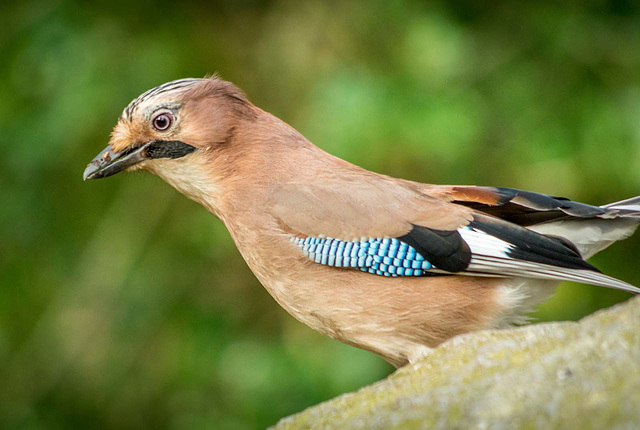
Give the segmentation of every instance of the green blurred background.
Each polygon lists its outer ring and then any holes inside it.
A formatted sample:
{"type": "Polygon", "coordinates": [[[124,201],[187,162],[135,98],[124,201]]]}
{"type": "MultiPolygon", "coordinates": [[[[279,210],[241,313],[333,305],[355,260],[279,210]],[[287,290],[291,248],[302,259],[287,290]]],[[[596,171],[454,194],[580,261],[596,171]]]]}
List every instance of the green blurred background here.
{"type": "MultiPolygon", "coordinates": [[[[4,1],[0,15],[0,429],[254,429],[275,423],[279,418],[386,376],[392,369],[378,357],[325,338],[298,323],[280,309],[250,273],[220,222],[155,177],[139,173],[86,183],[80,179],[86,163],[105,146],[110,130],[126,104],[145,90],[169,80],[218,72],[244,89],[254,103],[290,123],[323,149],[369,169],[418,181],[517,187],[600,204],[640,194],[640,9],[636,1],[495,2],[467,1],[231,1],[194,3],[116,0],[88,2],[56,1],[4,1]]],[[[566,283],[535,315],[540,321],[575,319],[629,297],[625,293],[566,283]]],[[[638,285],[639,237],[617,245],[592,260],[602,270],[638,285]]]]}

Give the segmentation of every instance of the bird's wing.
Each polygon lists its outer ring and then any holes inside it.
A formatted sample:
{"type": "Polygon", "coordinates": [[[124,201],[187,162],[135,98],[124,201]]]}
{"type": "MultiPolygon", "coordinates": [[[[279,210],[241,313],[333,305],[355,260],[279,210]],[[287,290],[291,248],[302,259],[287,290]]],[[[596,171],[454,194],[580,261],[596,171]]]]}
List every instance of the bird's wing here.
{"type": "MultiPolygon", "coordinates": [[[[542,235],[514,223],[462,205],[434,198],[411,187],[382,183],[360,181],[335,187],[297,184],[279,187],[273,191],[273,211],[290,234],[291,241],[311,260],[327,266],[353,268],[384,276],[423,276],[449,274],[481,276],[522,277],[573,281],[621,289],[640,293],[640,289],[605,275],[586,262],[571,243],[560,238],[542,235]]],[[[460,195],[466,193],[465,202],[473,202],[471,198],[488,207],[509,205],[522,206],[522,215],[536,211],[559,211],[571,216],[597,216],[607,210],[573,202],[561,205],[547,201],[564,202],[551,197],[527,193],[499,199],[492,189],[461,187],[460,195]]]]}

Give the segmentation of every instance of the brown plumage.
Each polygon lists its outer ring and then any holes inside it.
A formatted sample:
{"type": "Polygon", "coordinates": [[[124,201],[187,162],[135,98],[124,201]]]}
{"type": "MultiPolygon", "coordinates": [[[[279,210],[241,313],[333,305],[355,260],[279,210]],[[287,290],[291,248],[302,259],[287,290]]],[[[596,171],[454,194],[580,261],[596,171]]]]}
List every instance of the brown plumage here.
{"type": "Polygon", "coordinates": [[[533,193],[501,188],[420,184],[369,172],[320,150],[287,124],[251,104],[238,88],[217,78],[177,80],[154,88],[136,99],[123,111],[107,148],[89,164],[84,179],[109,176],[123,170],[147,169],[223,220],[249,267],[280,305],[300,321],[329,336],[376,353],[396,366],[403,365],[457,334],[480,329],[503,327],[522,320],[522,314],[549,295],[559,280],[573,280],[637,292],[637,288],[600,273],[582,259],[631,234],[639,221],[639,198],[603,207],[596,207],[533,193]],[[364,248],[377,241],[389,247],[378,254],[364,248]],[[307,238],[324,242],[317,250],[309,247],[307,238]],[[351,246],[362,254],[346,255],[351,246]],[[426,261],[420,269],[407,268],[426,261]]]}

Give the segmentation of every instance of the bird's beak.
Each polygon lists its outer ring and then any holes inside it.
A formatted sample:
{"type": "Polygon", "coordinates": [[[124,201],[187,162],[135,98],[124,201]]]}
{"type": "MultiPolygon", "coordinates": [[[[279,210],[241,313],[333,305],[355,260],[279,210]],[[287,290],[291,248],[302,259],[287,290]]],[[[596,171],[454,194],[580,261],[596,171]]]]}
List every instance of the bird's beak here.
{"type": "Polygon", "coordinates": [[[113,175],[130,167],[146,159],[146,150],[148,143],[138,147],[128,148],[118,152],[114,152],[110,144],[92,160],[85,169],[83,176],[83,180],[92,179],[97,179],[107,177],[113,175]]]}

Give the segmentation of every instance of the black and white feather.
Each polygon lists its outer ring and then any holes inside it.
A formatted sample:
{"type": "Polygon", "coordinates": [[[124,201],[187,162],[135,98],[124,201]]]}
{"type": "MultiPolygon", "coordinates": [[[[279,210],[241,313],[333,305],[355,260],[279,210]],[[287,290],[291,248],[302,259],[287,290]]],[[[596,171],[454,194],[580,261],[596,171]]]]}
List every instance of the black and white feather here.
{"type": "Polygon", "coordinates": [[[578,282],[623,290],[640,294],[640,289],[634,286],[603,274],[593,266],[583,260],[579,252],[567,240],[542,235],[521,227],[515,228],[509,225],[495,225],[474,221],[471,225],[460,229],[460,234],[470,247],[472,255],[471,262],[462,274],[481,276],[519,277],[578,282]]]}

